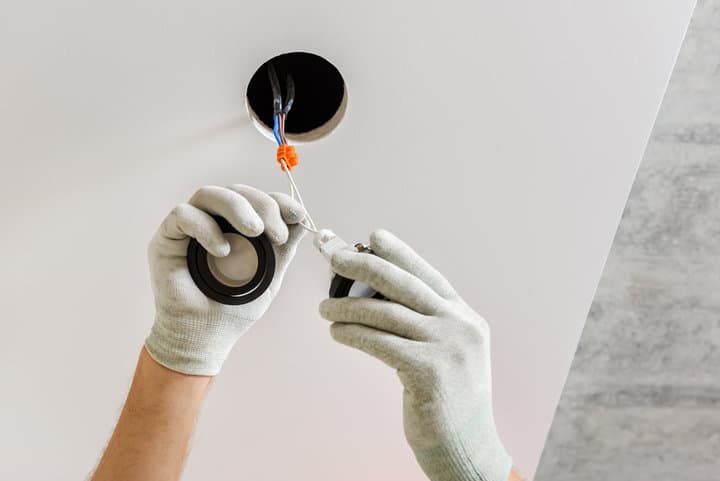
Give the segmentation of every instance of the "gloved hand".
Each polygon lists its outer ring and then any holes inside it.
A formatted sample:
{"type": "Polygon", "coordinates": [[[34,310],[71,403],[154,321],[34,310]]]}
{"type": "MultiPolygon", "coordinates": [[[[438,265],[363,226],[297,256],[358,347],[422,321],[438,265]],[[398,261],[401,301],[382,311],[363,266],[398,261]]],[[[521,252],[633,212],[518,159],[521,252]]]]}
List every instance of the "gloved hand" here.
{"type": "Polygon", "coordinates": [[[164,221],[150,243],[148,253],[156,310],[155,321],[145,345],[150,355],[163,366],[182,373],[196,375],[215,375],[239,337],[265,313],[279,289],[286,270],[304,233],[303,227],[299,223],[305,218],[305,212],[301,205],[285,194],[275,193],[267,194],[249,186],[233,185],[226,188],[211,186],[200,188],[187,203],[176,206],[164,221]],[[226,305],[207,298],[196,286],[188,270],[186,256],[190,237],[195,238],[212,256],[225,257],[230,253],[230,246],[211,214],[223,217],[244,236],[257,236],[264,232],[272,243],[276,258],[276,271],[270,287],[257,299],[242,305],[226,305]]]}
{"type": "Polygon", "coordinates": [[[331,333],[334,340],[370,354],[396,370],[404,387],[403,397],[404,427],[406,437],[421,467],[432,481],[507,481],[511,467],[511,461],[498,436],[493,416],[491,389],[490,334],[487,322],[461,299],[445,278],[409,247],[387,231],[380,230],[371,234],[370,245],[376,255],[356,252],[353,248],[337,248],[330,256],[333,271],[345,277],[364,282],[393,301],[364,298],[326,299],[320,305],[321,315],[332,322],[331,333]]]}

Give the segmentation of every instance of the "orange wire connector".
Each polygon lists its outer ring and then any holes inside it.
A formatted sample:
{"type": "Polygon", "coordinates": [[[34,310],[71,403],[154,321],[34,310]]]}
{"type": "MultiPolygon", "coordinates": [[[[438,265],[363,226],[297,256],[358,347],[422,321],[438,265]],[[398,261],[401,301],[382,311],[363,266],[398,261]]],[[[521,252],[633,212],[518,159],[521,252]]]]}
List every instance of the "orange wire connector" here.
{"type": "Polygon", "coordinates": [[[286,144],[282,144],[278,146],[277,153],[277,160],[280,165],[282,170],[285,171],[285,166],[283,165],[283,161],[290,171],[294,166],[298,165],[298,157],[296,152],[294,146],[286,144]]]}

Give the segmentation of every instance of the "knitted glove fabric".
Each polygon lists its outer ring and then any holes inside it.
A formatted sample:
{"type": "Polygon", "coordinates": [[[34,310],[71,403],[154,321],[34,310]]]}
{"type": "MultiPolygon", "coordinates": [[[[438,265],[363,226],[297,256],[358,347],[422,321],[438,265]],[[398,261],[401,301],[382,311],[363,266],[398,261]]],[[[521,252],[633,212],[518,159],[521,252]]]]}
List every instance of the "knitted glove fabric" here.
{"type": "Polygon", "coordinates": [[[388,231],[378,230],[371,236],[370,245],[376,255],[357,252],[351,248],[333,249],[330,258],[333,271],[345,277],[364,282],[393,301],[364,298],[326,299],[320,305],[320,314],[332,322],[331,335],[337,341],[370,354],[396,370],[403,386],[403,418],[406,437],[421,467],[432,481],[507,481],[511,467],[511,461],[498,436],[493,416],[491,389],[490,332],[487,322],[461,299],[446,279],[409,247],[388,231]]]}
{"type": "Polygon", "coordinates": [[[306,215],[301,205],[285,194],[277,193],[267,194],[249,186],[233,185],[226,188],[211,186],[200,188],[188,202],[175,207],[161,225],[149,245],[148,254],[156,310],[155,321],[145,345],[150,355],[163,366],[182,373],[196,375],[216,375],[237,339],[265,313],[279,289],[286,270],[305,231],[299,223],[306,215]],[[242,305],[224,305],[208,298],[197,288],[188,270],[186,256],[190,238],[195,238],[212,256],[225,257],[230,253],[230,244],[211,215],[221,216],[242,234],[251,237],[265,233],[272,244],[276,257],[275,275],[268,289],[257,299],[242,305]]]}

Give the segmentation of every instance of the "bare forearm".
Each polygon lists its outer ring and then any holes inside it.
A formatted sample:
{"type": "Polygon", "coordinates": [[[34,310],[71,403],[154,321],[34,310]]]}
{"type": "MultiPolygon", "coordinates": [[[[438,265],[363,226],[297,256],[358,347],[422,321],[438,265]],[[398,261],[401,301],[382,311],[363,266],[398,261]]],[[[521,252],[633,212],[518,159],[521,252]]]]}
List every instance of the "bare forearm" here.
{"type": "Polygon", "coordinates": [[[508,481],[524,481],[524,479],[520,477],[520,476],[517,471],[513,468],[510,473],[508,477],[508,481]]]}
{"type": "Polygon", "coordinates": [[[146,481],[176,481],[180,476],[197,415],[212,377],[184,375],[167,369],[155,362],[143,348],[141,352],[132,385],[118,423],[104,454],[93,476],[91,481],[146,481]]]}

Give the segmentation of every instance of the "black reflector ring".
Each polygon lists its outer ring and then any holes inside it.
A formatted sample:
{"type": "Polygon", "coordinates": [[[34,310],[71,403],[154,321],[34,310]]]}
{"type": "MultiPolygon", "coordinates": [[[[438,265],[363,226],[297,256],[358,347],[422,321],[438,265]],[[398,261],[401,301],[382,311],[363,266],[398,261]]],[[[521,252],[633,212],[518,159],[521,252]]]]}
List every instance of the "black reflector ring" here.
{"type": "Polygon", "coordinates": [[[213,216],[223,233],[230,233],[240,235],[247,239],[254,248],[258,261],[258,268],[252,279],[247,283],[241,286],[229,286],[223,283],[214,276],[210,270],[207,250],[198,243],[196,239],[191,238],[187,249],[187,262],[189,271],[193,280],[199,289],[209,298],[226,305],[239,305],[248,303],[256,299],[266,291],[274,277],[276,260],[271,243],[264,234],[256,237],[244,236],[233,227],[224,218],[213,216]]]}

